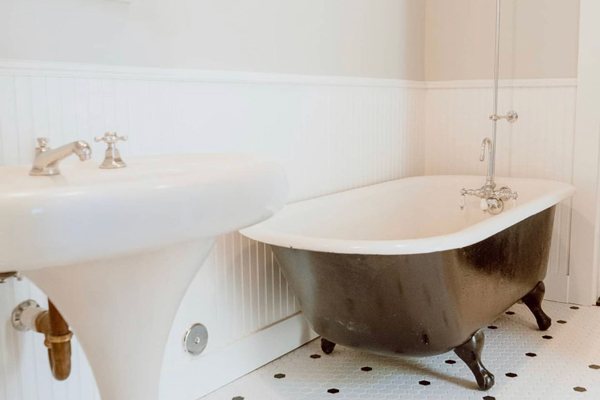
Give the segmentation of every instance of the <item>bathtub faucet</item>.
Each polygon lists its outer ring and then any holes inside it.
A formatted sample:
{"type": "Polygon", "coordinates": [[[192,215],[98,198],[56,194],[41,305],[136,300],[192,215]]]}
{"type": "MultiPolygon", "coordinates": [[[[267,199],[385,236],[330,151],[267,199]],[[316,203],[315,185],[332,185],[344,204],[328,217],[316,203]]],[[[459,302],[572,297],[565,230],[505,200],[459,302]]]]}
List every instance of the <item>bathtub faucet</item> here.
{"type": "Polygon", "coordinates": [[[486,185],[484,186],[489,186],[493,189],[495,185],[492,174],[493,168],[493,158],[492,153],[494,149],[493,148],[492,140],[490,138],[486,137],[482,142],[479,160],[484,163],[485,159],[485,151],[487,146],[489,155],[488,156],[488,164],[486,180],[486,185]]]}
{"type": "Polygon", "coordinates": [[[463,211],[466,201],[466,195],[475,196],[481,198],[480,208],[485,212],[496,215],[502,212],[504,208],[504,202],[511,199],[516,201],[518,194],[507,187],[502,187],[496,191],[496,185],[493,178],[493,173],[494,167],[492,154],[494,149],[491,138],[485,138],[482,143],[480,154],[480,161],[485,161],[485,151],[487,146],[488,154],[488,167],[485,185],[478,189],[461,189],[461,196],[460,207],[463,211]]]}

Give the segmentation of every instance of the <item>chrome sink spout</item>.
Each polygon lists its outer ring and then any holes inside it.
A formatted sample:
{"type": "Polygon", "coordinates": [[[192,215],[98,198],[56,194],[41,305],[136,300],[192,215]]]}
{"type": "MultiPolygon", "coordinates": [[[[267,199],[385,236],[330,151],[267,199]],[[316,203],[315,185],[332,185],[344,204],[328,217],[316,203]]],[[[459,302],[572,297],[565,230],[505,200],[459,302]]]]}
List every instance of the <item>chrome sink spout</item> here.
{"type": "Polygon", "coordinates": [[[92,151],[88,143],[84,141],[75,141],[55,149],[50,149],[47,144],[49,139],[43,138],[37,138],[39,146],[36,149],[36,154],[30,174],[33,176],[50,176],[60,174],[59,163],[68,156],[75,154],[79,157],[81,161],[89,160],[91,157],[92,151]]]}

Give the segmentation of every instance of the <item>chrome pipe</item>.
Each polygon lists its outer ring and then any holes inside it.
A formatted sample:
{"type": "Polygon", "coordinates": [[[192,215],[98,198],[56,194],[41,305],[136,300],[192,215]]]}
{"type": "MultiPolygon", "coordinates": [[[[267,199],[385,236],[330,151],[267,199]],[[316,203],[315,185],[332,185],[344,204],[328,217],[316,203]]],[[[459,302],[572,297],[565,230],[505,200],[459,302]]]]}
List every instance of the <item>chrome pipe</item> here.
{"type": "MultiPolygon", "coordinates": [[[[494,77],[494,88],[493,111],[493,115],[496,116],[498,111],[499,68],[500,42],[501,2],[501,0],[496,0],[496,21],[495,44],[495,54],[494,77]]],[[[492,119],[492,146],[491,153],[488,162],[488,175],[486,179],[486,186],[495,187],[495,164],[496,152],[497,130],[497,119],[492,119]]]]}
{"type": "Polygon", "coordinates": [[[485,185],[478,189],[467,189],[463,188],[461,191],[460,208],[464,210],[466,203],[466,196],[475,196],[480,198],[480,208],[485,212],[495,215],[501,213],[504,208],[504,202],[511,199],[516,202],[518,194],[507,187],[503,187],[496,191],[495,174],[495,168],[497,133],[497,121],[500,119],[505,119],[512,124],[518,120],[518,113],[512,110],[505,115],[498,115],[499,75],[500,39],[501,7],[501,0],[496,0],[496,25],[495,48],[494,83],[493,113],[489,118],[492,122],[492,137],[484,139],[481,146],[480,157],[480,161],[484,161],[486,146],[488,149],[488,168],[485,185]]]}

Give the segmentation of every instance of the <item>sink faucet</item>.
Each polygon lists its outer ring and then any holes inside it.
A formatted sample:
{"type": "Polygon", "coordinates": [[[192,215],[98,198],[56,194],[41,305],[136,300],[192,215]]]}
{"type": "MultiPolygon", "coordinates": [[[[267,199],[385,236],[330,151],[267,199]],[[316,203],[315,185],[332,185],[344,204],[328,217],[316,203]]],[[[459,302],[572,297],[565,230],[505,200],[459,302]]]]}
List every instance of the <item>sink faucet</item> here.
{"type": "Polygon", "coordinates": [[[36,148],[36,153],[30,175],[35,176],[50,176],[60,174],[59,163],[64,159],[72,154],[76,154],[82,162],[91,158],[92,151],[88,143],[84,141],[77,141],[67,144],[55,149],[50,149],[47,138],[39,138],[37,139],[39,147],[36,148]]]}

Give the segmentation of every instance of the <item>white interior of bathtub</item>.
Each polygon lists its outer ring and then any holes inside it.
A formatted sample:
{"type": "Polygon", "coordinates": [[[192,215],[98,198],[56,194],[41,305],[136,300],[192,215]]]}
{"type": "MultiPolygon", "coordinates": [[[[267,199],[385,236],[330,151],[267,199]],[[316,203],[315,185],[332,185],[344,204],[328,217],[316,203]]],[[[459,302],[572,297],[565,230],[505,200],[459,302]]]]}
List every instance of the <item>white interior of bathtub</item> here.
{"type": "Polygon", "coordinates": [[[405,254],[424,253],[462,247],[478,242],[524,219],[558,203],[574,193],[574,188],[567,184],[552,181],[510,178],[497,178],[498,187],[507,185],[520,194],[516,204],[508,201],[502,214],[493,216],[481,210],[479,198],[467,197],[465,210],[459,208],[461,187],[474,188],[483,185],[482,177],[464,176],[431,176],[401,179],[288,205],[276,216],[254,227],[244,230],[243,234],[253,239],[281,246],[312,250],[345,253],[380,254],[405,254]]]}

